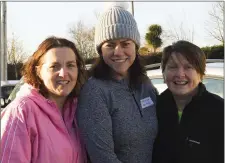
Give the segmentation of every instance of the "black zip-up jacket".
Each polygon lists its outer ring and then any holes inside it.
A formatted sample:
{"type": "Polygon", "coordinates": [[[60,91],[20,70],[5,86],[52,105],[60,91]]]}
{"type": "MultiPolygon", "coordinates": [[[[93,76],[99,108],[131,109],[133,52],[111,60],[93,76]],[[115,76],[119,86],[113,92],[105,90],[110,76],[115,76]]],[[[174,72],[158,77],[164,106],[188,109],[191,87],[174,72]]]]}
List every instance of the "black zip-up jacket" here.
{"type": "Polygon", "coordinates": [[[218,96],[207,91],[203,83],[199,83],[199,90],[197,95],[193,97],[191,102],[184,108],[182,116],[179,123],[178,116],[178,110],[171,92],[167,89],[159,96],[157,100],[157,112],[159,132],[154,145],[153,156],[153,163],[224,163],[224,99],[218,96]]]}

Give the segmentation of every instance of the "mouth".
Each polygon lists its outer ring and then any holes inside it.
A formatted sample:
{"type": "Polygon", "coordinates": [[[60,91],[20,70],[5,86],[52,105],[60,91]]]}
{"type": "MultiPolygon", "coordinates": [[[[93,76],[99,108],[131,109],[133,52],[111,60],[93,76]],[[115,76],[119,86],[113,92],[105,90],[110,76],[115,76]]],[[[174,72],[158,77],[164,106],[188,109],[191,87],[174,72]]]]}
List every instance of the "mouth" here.
{"type": "Polygon", "coordinates": [[[57,84],[64,85],[68,84],[70,81],[66,80],[59,80],[61,81],[57,81],[57,84]]]}
{"type": "Polygon", "coordinates": [[[126,61],[127,59],[128,58],[124,59],[112,59],[113,62],[118,63],[122,63],[126,61]]]}
{"type": "Polygon", "coordinates": [[[187,82],[189,81],[175,81],[173,82],[175,85],[179,85],[183,86],[189,83],[187,82]]]}

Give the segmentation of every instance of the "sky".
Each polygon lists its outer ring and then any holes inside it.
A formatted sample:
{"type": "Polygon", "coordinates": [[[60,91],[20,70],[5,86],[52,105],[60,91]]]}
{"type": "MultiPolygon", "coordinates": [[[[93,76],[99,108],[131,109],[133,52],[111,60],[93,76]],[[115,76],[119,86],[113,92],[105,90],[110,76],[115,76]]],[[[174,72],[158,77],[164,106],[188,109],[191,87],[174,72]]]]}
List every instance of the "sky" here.
{"type": "MultiPolygon", "coordinates": [[[[29,54],[32,54],[40,43],[47,37],[53,35],[70,39],[72,39],[69,33],[69,29],[81,19],[85,25],[90,27],[94,26],[97,20],[95,13],[100,12],[104,10],[104,2],[7,2],[7,35],[8,39],[12,38],[12,33],[22,42],[24,50],[29,54]]],[[[216,2],[134,2],[134,14],[141,36],[143,46],[145,42],[144,37],[148,27],[153,24],[158,24],[162,26],[163,30],[167,31],[174,28],[178,31],[180,25],[183,24],[183,28],[188,36],[190,31],[194,31],[193,37],[194,35],[193,43],[201,47],[219,44],[216,40],[212,39],[208,34],[206,30],[207,23],[210,19],[208,12],[212,9],[212,5],[216,2]]],[[[163,46],[166,46],[172,42],[165,40],[163,46]]],[[[127,9],[131,11],[131,6],[127,9]]]]}

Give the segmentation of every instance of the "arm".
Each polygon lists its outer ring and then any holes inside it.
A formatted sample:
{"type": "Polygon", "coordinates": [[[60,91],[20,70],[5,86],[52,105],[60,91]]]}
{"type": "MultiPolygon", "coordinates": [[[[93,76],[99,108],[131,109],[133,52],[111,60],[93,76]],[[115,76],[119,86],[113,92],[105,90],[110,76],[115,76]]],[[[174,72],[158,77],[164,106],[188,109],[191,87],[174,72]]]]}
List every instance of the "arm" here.
{"type": "Polygon", "coordinates": [[[108,108],[104,99],[104,95],[99,89],[94,86],[93,87],[86,85],[82,91],[80,97],[78,101],[77,115],[78,125],[81,131],[82,138],[83,138],[89,155],[92,163],[122,163],[118,159],[114,151],[114,145],[112,133],[112,123],[108,108]]]}
{"type": "Polygon", "coordinates": [[[26,125],[23,110],[19,107],[14,107],[14,109],[12,105],[9,105],[9,107],[5,108],[1,113],[1,163],[30,163],[31,161],[31,148],[30,139],[28,134],[26,125]]]}

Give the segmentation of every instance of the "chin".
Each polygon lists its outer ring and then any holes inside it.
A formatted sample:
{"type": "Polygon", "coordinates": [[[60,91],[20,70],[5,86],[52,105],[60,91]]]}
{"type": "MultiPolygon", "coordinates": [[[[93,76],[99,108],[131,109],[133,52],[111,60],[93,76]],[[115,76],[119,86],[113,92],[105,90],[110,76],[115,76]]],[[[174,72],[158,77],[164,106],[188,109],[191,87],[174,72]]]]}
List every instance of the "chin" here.
{"type": "Polygon", "coordinates": [[[62,92],[57,95],[61,97],[65,97],[70,96],[68,95],[72,92],[62,92]]]}
{"type": "Polygon", "coordinates": [[[191,94],[191,92],[189,91],[173,91],[172,93],[177,96],[187,96],[191,94]]]}

